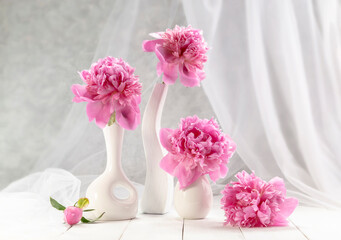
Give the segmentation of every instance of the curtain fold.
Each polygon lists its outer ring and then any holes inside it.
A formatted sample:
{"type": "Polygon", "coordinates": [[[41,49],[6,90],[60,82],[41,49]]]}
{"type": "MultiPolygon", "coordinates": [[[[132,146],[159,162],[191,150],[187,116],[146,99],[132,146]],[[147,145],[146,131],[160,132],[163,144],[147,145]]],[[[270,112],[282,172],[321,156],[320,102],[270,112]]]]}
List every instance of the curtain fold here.
{"type": "Polygon", "coordinates": [[[284,177],[291,192],[305,202],[341,207],[340,167],[341,159],[340,151],[337,145],[341,138],[340,105],[341,82],[340,67],[340,27],[340,3],[336,1],[311,1],[307,0],[291,1],[218,1],[211,8],[205,7],[211,3],[204,0],[199,2],[185,1],[184,8],[188,22],[193,23],[194,27],[202,28],[212,48],[206,68],[208,77],[203,83],[203,87],[224,130],[231,133],[237,144],[237,151],[248,168],[252,169],[260,176],[266,179],[276,176],[284,177]]]}

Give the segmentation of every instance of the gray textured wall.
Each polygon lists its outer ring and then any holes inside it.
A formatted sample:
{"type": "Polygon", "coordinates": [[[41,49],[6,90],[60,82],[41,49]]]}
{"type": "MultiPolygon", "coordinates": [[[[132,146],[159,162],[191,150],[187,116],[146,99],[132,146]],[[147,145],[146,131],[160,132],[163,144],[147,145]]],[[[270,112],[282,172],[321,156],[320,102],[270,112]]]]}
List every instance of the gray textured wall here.
{"type": "MultiPolygon", "coordinates": [[[[102,32],[109,17],[112,12],[117,18],[121,17],[119,9],[113,9],[117,2],[109,0],[90,1],[92,0],[75,1],[41,0],[20,1],[0,0],[0,152],[0,189],[10,182],[23,176],[37,169],[36,163],[43,156],[49,156],[48,152],[65,122],[72,107],[70,87],[72,83],[81,83],[76,72],[90,66],[95,54],[102,32]]],[[[162,123],[164,127],[176,127],[180,117],[196,114],[202,117],[210,117],[214,115],[202,88],[187,89],[178,83],[170,88],[165,107],[162,123]]],[[[134,134],[130,133],[126,134],[123,153],[125,160],[123,165],[129,175],[133,180],[143,183],[144,179],[144,159],[139,127],[134,134]],[[127,145],[134,146],[133,155],[131,150],[127,145]],[[138,175],[134,169],[139,168],[138,175]]],[[[155,79],[155,72],[156,58],[152,53],[142,61],[133,60],[136,72],[141,78],[145,92],[141,106],[142,113],[151,91],[147,89],[155,79]]],[[[168,24],[170,14],[165,14],[171,7],[172,1],[163,1],[161,5],[155,4],[150,7],[149,25],[148,30],[154,27],[156,32],[162,30],[157,28],[168,24]]],[[[186,22],[180,5],[175,7],[176,15],[172,22],[180,24],[186,22]]],[[[142,38],[148,39],[144,26],[139,26],[139,37],[131,40],[139,41],[134,44],[140,48],[142,38]]],[[[54,164],[47,158],[41,168],[50,166],[68,168],[61,164],[54,164]]],[[[91,173],[98,174],[104,166],[104,156],[99,163],[100,167],[91,173]]],[[[82,118],[86,121],[85,104],[79,107],[84,109],[82,118]]],[[[144,11],[145,5],[141,5],[139,10],[144,11]]],[[[81,174],[88,174],[86,171],[75,172],[81,174]]],[[[146,54],[139,50],[138,54],[146,54]]]]}

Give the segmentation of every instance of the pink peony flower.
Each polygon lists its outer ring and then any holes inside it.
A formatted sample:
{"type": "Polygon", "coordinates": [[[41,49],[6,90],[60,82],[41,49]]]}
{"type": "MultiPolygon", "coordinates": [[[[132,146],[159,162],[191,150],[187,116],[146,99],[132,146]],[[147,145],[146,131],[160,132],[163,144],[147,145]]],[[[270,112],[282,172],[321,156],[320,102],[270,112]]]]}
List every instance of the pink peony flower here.
{"type": "Polygon", "coordinates": [[[65,222],[69,224],[70,225],[74,225],[78,223],[81,219],[82,218],[83,210],[80,208],[72,206],[68,206],[64,211],[64,218],[65,222]]]}
{"type": "Polygon", "coordinates": [[[132,130],[136,128],[140,122],[140,112],[139,105],[141,101],[141,89],[142,87],[137,76],[134,75],[134,69],[121,59],[108,56],[108,57],[99,60],[91,66],[90,70],[84,70],[79,74],[86,85],[73,84],[71,89],[75,96],[73,100],[75,102],[88,102],[87,107],[87,114],[89,118],[89,122],[96,118],[96,124],[103,129],[108,123],[111,117],[114,117],[115,121],[122,127],[129,130],[132,130]]]}
{"type": "Polygon", "coordinates": [[[213,118],[211,120],[201,119],[195,116],[182,119],[178,129],[173,130],[166,128],[161,129],[160,136],[161,144],[167,149],[168,153],[160,162],[160,167],[170,174],[178,178],[180,189],[186,188],[198,179],[201,175],[208,174],[213,181],[226,176],[228,169],[226,165],[229,159],[235,151],[236,145],[229,136],[221,132],[217,123],[213,118]]]}
{"type": "Polygon", "coordinates": [[[284,226],[288,223],[286,219],[294,210],[298,204],[298,200],[294,198],[286,198],[286,191],[284,183],[282,179],[277,176],[268,182],[266,182],[254,175],[254,173],[249,174],[243,171],[236,174],[238,181],[227,184],[222,192],[223,196],[221,200],[222,208],[225,212],[226,219],[225,224],[229,223],[233,226],[246,227],[284,226]]]}
{"type": "Polygon", "coordinates": [[[190,26],[184,27],[175,26],[175,29],[168,29],[164,32],[154,33],[150,34],[157,40],[143,41],[143,50],[147,52],[154,52],[160,61],[157,65],[157,72],[160,76],[163,72],[163,80],[167,85],[174,84],[179,74],[181,83],[186,86],[189,87],[199,86],[201,81],[206,77],[203,69],[203,65],[207,60],[207,56],[205,55],[208,49],[207,45],[202,36],[201,31],[194,29],[190,26]]]}

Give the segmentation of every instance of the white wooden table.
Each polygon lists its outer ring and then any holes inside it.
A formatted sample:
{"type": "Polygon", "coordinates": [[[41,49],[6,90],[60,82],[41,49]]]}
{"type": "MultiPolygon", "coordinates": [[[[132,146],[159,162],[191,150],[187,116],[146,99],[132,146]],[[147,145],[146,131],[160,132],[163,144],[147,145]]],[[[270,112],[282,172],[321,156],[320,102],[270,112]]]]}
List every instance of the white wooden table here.
{"type": "Polygon", "coordinates": [[[91,240],[95,239],[102,240],[185,240],[253,240],[314,240],[325,240],[330,239],[341,240],[341,210],[332,210],[303,206],[299,206],[289,218],[290,224],[286,227],[252,228],[242,228],[227,226],[223,226],[224,217],[217,198],[215,200],[214,207],[207,218],[202,220],[183,220],[173,211],[165,215],[156,215],[138,214],[136,219],[124,221],[100,222],[92,224],[79,224],[67,229],[62,235],[58,236],[58,240],[91,240]]]}

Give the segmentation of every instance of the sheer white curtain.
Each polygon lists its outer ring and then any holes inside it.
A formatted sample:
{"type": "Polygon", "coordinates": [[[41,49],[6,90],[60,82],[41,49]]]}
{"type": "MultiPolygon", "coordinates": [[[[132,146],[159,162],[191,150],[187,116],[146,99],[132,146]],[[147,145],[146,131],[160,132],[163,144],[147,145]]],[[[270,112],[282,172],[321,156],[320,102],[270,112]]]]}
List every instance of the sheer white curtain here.
{"type": "MultiPolygon", "coordinates": [[[[19,192],[26,192],[26,202],[31,202],[33,194],[38,203],[46,201],[49,194],[62,200],[73,199],[79,192],[83,194],[88,183],[104,169],[105,159],[105,148],[102,131],[93,123],[89,123],[85,111],[85,104],[72,104],[71,83],[81,83],[76,71],[88,68],[92,62],[107,55],[124,58],[134,67],[143,84],[142,113],[156,78],[156,59],[154,55],[142,52],[141,44],[150,32],[161,31],[168,27],[189,24],[204,30],[204,35],[211,48],[206,66],[207,77],[203,82],[203,88],[185,88],[180,84],[170,87],[165,106],[162,122],[163,127],[176,127],[180,118],[194,114],[208,118],[216,115],[224,131],[230,134],[237,144],[237,154],[230,162],[228,179],[240,168],[254,169],[256,174],[267,180],[275,176],[284,177],[291,192],[304,202],[338,206],[341,201],[341,149],[338,145],[341,139],[340,123],[341,117],[341,75],[340,2],[303,0],[287,1],[207,1],[191,0],[183,1],[135,0],[121,1],[101,0],[96,3],[90,1],[47,1],[33,0],[29,1],[2,1],[0,9],[0,71],[0,106],[3,111],[0,120],[1,187],[27,174],[37,171],[44,171],[12,184],[1,193],[0,200],[9,204],[8,197],[19,192]],[[43,187],[48,176],[53,176],[48,187],[53,189],[53,184],[63,186],[58,192],[51,192],[43,187]],[[67,194],[61,196],[63,188],[67,194]],[[70,172],[77,177],[71,177],[70,172]]],[[[143,185],[145,172],[144,155],[139,128],[135,131],[125,131],[122,164],[129,178],[143,185]]],[[[213,186],[219,190],[228,178],[213,186]]],[[[30,208],[32,214],[36,209],[30,208]]]]}
{"type": "Polygon", "coordinates": [[[247,166],[266,179],[277,175],[285,179],[292,194],[297,195],[303,202],[318,203],[333,206],[341,206],[341,154],[339,144],[341,137],[341,11],[341,1],[316,1],[306,0],[284,1],[206,1],[184,1],[184,8],[188,22],[204,30],[205,36],[212,47],[206,68],[208,77],[203,83],[203,87],[224,130],[231,133],[238,146],[237,151],[247,166]]]}

